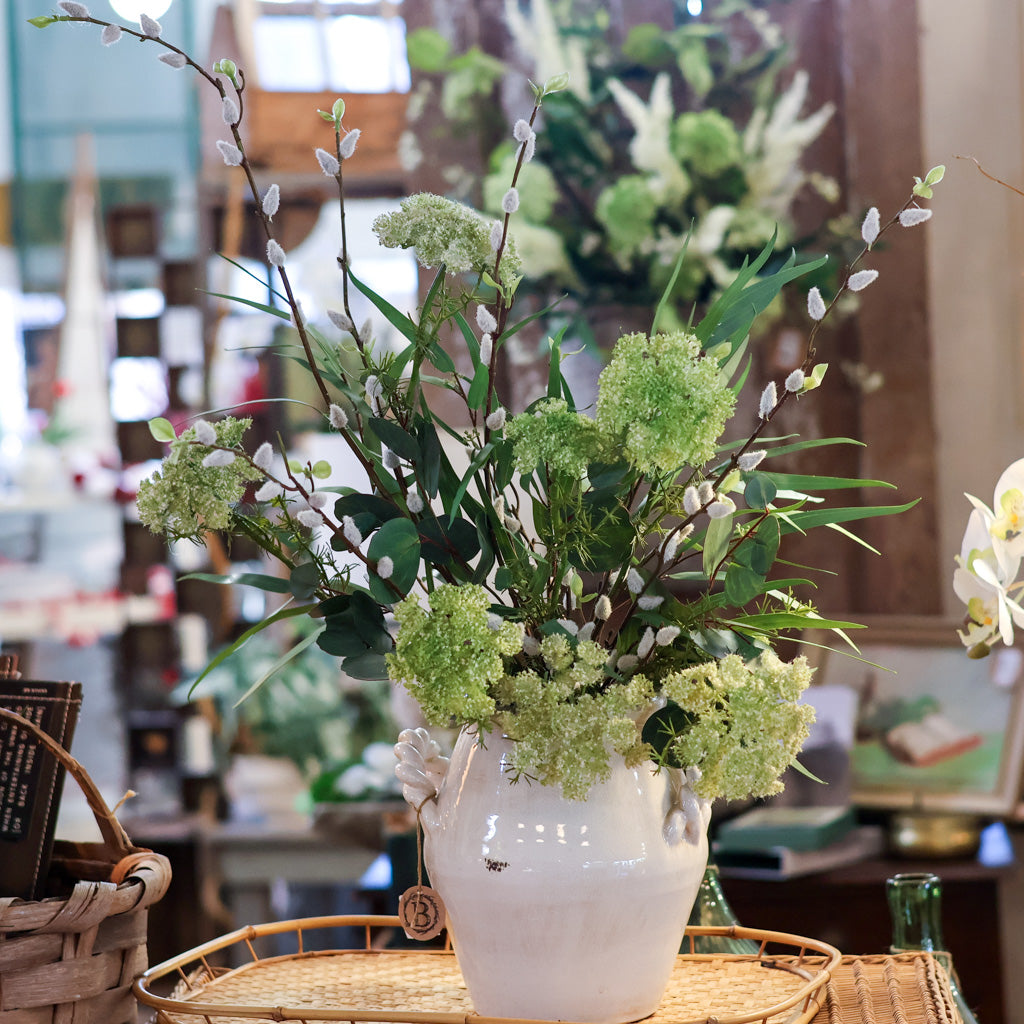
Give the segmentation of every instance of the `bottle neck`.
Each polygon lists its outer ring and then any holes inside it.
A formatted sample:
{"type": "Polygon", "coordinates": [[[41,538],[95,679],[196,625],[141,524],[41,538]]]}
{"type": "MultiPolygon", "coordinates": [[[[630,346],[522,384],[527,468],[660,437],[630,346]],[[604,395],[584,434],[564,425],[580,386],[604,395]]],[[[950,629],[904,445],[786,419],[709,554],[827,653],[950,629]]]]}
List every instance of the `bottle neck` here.
{"type": "Polygon", "coordinates": [[[738,921],[722,890],[717,867],[710,863],[706,869],[700,887],[694,909],[697,920],[691,920],[691,923],[706,926],[724,926],[739,925],[738,921]]]}
{"type": "Polygon", "coordinates": [[[892,947],[893,952],[913,950],[940,951],[945,949],[941,926],[941,881],[938,876],[928,873],[906,873],[897,875],[887,880],[886,889],[892,924],[892,947]]]}

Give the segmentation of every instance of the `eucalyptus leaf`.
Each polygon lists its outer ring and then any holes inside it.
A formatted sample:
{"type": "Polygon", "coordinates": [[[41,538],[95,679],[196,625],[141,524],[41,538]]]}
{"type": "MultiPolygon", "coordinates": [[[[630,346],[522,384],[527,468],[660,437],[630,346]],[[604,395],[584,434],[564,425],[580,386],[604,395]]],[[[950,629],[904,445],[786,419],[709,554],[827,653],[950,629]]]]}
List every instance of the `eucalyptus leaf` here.
{"type": "Polygon", "coordinates": [[[400,596],[405,596],[414,584],[419,567],[421,548],[418,530],[413,522],[404,518],[396,518],[383,523],[368,546],[367,557],[373,563],[385,557],[391,558],[393,568],[390,577],[384,580],[374,573],[369,579],[370,592],[380,604],[391,604],[400,596]]]}
{"type": "Polygon", "coordinates": [[[295,597],[301,600],[309,599],[314,595],[321,581],[321,574],[319,566],[315,563],[307,562],[298,565],[292,569],[288,582],[288,588],[295,597]]]}
{"type": "Polygon", "coordinates": [[[709,578],[716,568],[725,556],[732,536],[733,516],[729,515],[724,517],[710,520],[705,534],[702,564],[705,573],[709,578]]]}
{"type": "Polygon", "coordinates": [[[767,509],[775,499],[777,492],[777,484],[774,479],[764,474],[753,474],[746,479],[744,487],[744,499],[749,507],[759,509],[767,509]]]}
{"type": "Polygon", "coordinates": [[[765,581],[764,576],[750,567],[735,562],[728,567],[725,575],[724,594],[726,600],[729,604],[742,607],[760,595],[765,581]]]}
{"type": "Polygon", "coordinates": [[[413,463],[419,462],[421,454],[420,448],[416,440],[395,421],[372,416],[368,421],[371,429],[378,439],[399,457],[413,463]]]}

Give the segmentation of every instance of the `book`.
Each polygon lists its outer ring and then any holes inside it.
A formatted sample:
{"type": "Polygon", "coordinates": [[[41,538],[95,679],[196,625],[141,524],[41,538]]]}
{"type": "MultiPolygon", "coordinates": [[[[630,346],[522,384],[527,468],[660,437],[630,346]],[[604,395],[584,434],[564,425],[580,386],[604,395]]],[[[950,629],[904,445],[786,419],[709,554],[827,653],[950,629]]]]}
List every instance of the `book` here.
{"type": "Polygon", "coordinates": [[[879,855],[884,849],[884,831],[880,826],[867,825],[856,827],[839,840],[820,849],[796,850],[780,846],[757,851],[749,850],[715,851],[714,858],[722,876],[761,879],[779,879],[796,877],[837,868],[879,855]]]}
{"type": "Polygon", "coordinates": [[[796,851],[821,849],[839,840],[855,828],[854,810],[848,806],[818,806],[796,807],[770,805],[749,810],[722,824],[715,835],[715,850],[755,851],[783,847],[796,851]]]}
{"type": "Polygon", "coordinates": [[[884,745],[897,760],[916,767],[927,767],[960,755],[982,744],[983,738],[979,733],[967,732],[940,712],[932,712],[918,721],[903,722],[884,734],[884,745]]]}
{"type": "MultiPolygon", "coordinates": [[[[37,900],[43,898],[54,841],[56,822],[65,772],[63,765],[26,730],[8,719],[0,718],[0,896],[37,900]]],[[[70,747],[81,704],[81,684],[76,682],[34,681],[0,675],[0,706],[30,721],[66,749],[70,747]]]]}

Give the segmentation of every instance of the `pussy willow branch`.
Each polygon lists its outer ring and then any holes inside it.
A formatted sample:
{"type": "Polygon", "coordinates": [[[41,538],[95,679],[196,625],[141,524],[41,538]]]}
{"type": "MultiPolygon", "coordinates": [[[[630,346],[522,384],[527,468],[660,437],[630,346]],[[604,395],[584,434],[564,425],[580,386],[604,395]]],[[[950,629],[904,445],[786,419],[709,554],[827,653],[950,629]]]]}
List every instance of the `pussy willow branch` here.
{"type": "MultiPolygon", "coordinates": [[[[812,371],[816,363],[817,349],[815,344],[819,331],[842,296],[849,291],[849,282],[857,266],[882,236],[897,223],[901,214],[913,205],[916,197],[913,193],[894,215],[881,227],[873,243],[865,245],[848,266],[846,274],[836,294],[827,305],[821,318],[815,321],[809,333],[805,358],[800,368],[805,375],[812,371]]],[[[772,409],[761,419],[742,446],[734,452],[713,482],[716,492],[723,481],[738,467],[739,460],[761,436],[769,424],[782,407],[800,392],[789,392],[784,387],[772,409]]]]}
{"type": "Polygon", "coordinates": [[[340,119],[335,121],[335,154],[338,161],[338,171],[335,177],[338,186],[341,245],[341,252],[339,260],[342,277],[342,291],[343,309],[352,326],[351,331],[360,354],[365,356],[364,340],[360,335],[351,312],[349,296],[349,256],[347,238],[345,192],[343,171],[344,163],[341,148],[342,137],[340,119]]]}

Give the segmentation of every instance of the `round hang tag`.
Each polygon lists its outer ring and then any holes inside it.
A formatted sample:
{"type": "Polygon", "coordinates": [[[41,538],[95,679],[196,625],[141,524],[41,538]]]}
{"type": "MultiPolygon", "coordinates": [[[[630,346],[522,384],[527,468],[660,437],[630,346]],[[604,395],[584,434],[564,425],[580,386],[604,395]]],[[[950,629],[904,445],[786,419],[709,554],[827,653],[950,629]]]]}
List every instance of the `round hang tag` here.
{"type": "Polygon", "coordinates": [[[400,896],[398,906],[398,915],[408,938],[424,941],[435,937],[444,929],[446,918],[446,910],[439,894],[434,890],[428,887],[417,885],[407,890],[400,896]]]}

